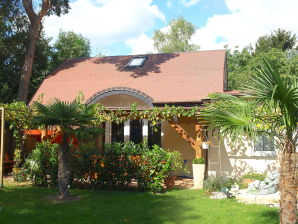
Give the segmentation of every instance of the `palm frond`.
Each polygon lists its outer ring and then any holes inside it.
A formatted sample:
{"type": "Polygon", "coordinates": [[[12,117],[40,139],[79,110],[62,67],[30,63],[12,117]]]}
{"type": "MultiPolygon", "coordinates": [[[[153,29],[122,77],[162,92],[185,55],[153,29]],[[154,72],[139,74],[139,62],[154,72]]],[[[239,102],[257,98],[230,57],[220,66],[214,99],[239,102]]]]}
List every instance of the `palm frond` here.
{"type": "Polygon", "coordinates": [[[247,85],[244,89],[249,96],[255,100],[257,104],[261,105],[265,105],[272,101],[273,107],[280,110],[284,121],[284,124],[287,128],[289,132],[293,132],[296,129],[298,120],[298,80],[291,80],[291,82],[281,77],[281,76],[268,59],[264,58],[261,67],[257,71],[257,76],[250,79],[247,85]]]}
{"type": "Polygon", "coordinates": [[[70,102],[66,102],[55,99],[55,100],[48,104],[49,105],[44,105],[40,103],[35,103],[34,106],[36,109],[37,113],[34,119],[37,124],[52,125],[58,125],[63,127],[68,126],[81,126],[82,124],[87,125],[91,123],[94,118],[93,114],[94,114],[94,106],[87,106],[79,104],[77,101],[70,102]]]}
{"type": "Polygon", "coordinates": [[[211,128],[218,129],[221,135],[225,136],[229,136],[234,139],[245,136],[253,138],[257,135],[257,125],[254,117],[255,111],[255,106],[253,102],[240,98],[226,94],[215,94],[211,95],[212,102],[206,105],[206,107],[201,111],[201,115],[203,119],[207,120],[211,128]]]}

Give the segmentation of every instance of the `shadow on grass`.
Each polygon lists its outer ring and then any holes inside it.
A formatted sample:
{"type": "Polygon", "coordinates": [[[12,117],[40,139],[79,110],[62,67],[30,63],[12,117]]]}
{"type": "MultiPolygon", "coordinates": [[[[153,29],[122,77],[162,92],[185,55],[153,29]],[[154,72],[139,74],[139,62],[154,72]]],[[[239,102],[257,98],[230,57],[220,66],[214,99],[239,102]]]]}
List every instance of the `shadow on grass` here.
{"type": "Polygon", "coordinates": [[[255,220],[254,223],[256,224],[261,223],[260,220],[262,220],[262,224],[263,223],[278,224],[279,222],[279,210],[264,210],[259,213],[259,216],[255,216],[255,220]]]}
{"type": "Polygon", "coordinates": [[[80,195],[81,200],[77,201],[72,201],[65,203],[52,203],[47,201],[46,197],[56,192],[51,189],[46,189],[28,186],[19,186],[15,187],[7,188],[0,193],[0,206],[2,209],[0,212],[0,223],[6,223],[13,224],[20,223],[24,224],[28,223],[32,224],[37,223],[101,223],[107,224],[112,223],[135,223],[146,224],[152,223],[156,224],[167,223],[184,223],[197,221],[201,220],[199,215],[187,215],[191,207],[177,198],[177,194],[167,194],[157,195],[149,193],[131,192],[103,191],[96,191],[78,190],[71,192],[76,195],[80,195]]]}

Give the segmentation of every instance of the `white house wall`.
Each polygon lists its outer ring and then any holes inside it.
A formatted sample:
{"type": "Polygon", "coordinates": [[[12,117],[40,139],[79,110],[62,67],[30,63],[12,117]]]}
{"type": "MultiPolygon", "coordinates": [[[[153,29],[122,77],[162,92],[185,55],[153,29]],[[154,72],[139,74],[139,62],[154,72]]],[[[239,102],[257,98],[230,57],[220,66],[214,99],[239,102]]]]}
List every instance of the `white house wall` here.
{"type": "Polygon", "coordinates": [[[230,140],[227,139],[221,140],[215,135],[208,137],[211,141],[211,147],[208,154],[209,156],[208,163],[209,161],[208,174],[211,175],[217,175],[221,173],[238,177],[248,172],[267,173],[274,170],[278,169],[278,161],[276,153],[269,153],[266,155],[257,155],[254,152],[254,147],[252,143],[244,139],[240,139],[239,144],[232,144],[230,140]]]}

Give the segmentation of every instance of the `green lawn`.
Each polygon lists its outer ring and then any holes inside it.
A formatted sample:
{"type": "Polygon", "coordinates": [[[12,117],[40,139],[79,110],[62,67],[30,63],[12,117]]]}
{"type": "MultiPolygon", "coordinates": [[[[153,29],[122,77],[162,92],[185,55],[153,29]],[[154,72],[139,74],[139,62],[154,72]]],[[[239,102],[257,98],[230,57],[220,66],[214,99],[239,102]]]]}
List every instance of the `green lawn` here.
{"type": "Polygon", "coordinates": [[[10,184],[5,187],[3,191],[0,190],[0,224],[46,224],[50,223],[57,224],[77,224],[81,223],[92,224],[118,224],[116,223],[153,224],[221,224],[243,224],[278,223],[278,214],[277,209],[263,206],[241,204],[231,200],[212,200],[204,196],[202,191],[194,190],[173,190],[161,195],[156,195],[149,193],[105,191],[73,190],[72,193],[81,196],[81,200],[64,203],[53,203],[46,200],[47,196],[55,194],[55,190],[43,188],[33,187],[29,185],[22,186],[18,186],[10,184]]]}

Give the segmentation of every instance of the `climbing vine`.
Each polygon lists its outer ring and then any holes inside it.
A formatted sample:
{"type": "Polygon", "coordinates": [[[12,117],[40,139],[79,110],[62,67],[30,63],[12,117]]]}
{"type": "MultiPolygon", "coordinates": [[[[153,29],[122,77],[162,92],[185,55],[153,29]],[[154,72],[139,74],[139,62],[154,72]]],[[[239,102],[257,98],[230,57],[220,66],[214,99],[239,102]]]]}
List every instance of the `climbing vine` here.
{"type": "Polygon", "coordinates": [[[172,106],[165,105],[164,107],[155,107],[139,110],[135,104],[131,106],[130,110],[125,110],[121,109],[113,110],[107,108],[97,103],[95,110],[95,115],[96,119],[95,124],[99,124],[103,122],[108,121],[119,123],[122,123],[128,120],[146,119],[154,126],[162,121],[175,121],[181,117],[193,117],[197,115],[200,109],[198,106],[193,107],[188,109],[182,107],[172,106]]]}
{"type": "Polygon", "coordinates": [[[18,173],[21,162],[22,161],[21,154],[24,142],[24,131],[31,128],[32,124],[32,110],[30,110],[29,106],[28,108],[24,102],[13,102],[15,103],[5,104],[0,104],[0,107],[3,107],[5,110],[5,115],[6,127],[8,126],[11,131],[12,129],[14,139],[15,139],[14,161],[14,167],[13,172],[14,176],[18,173]]]}

